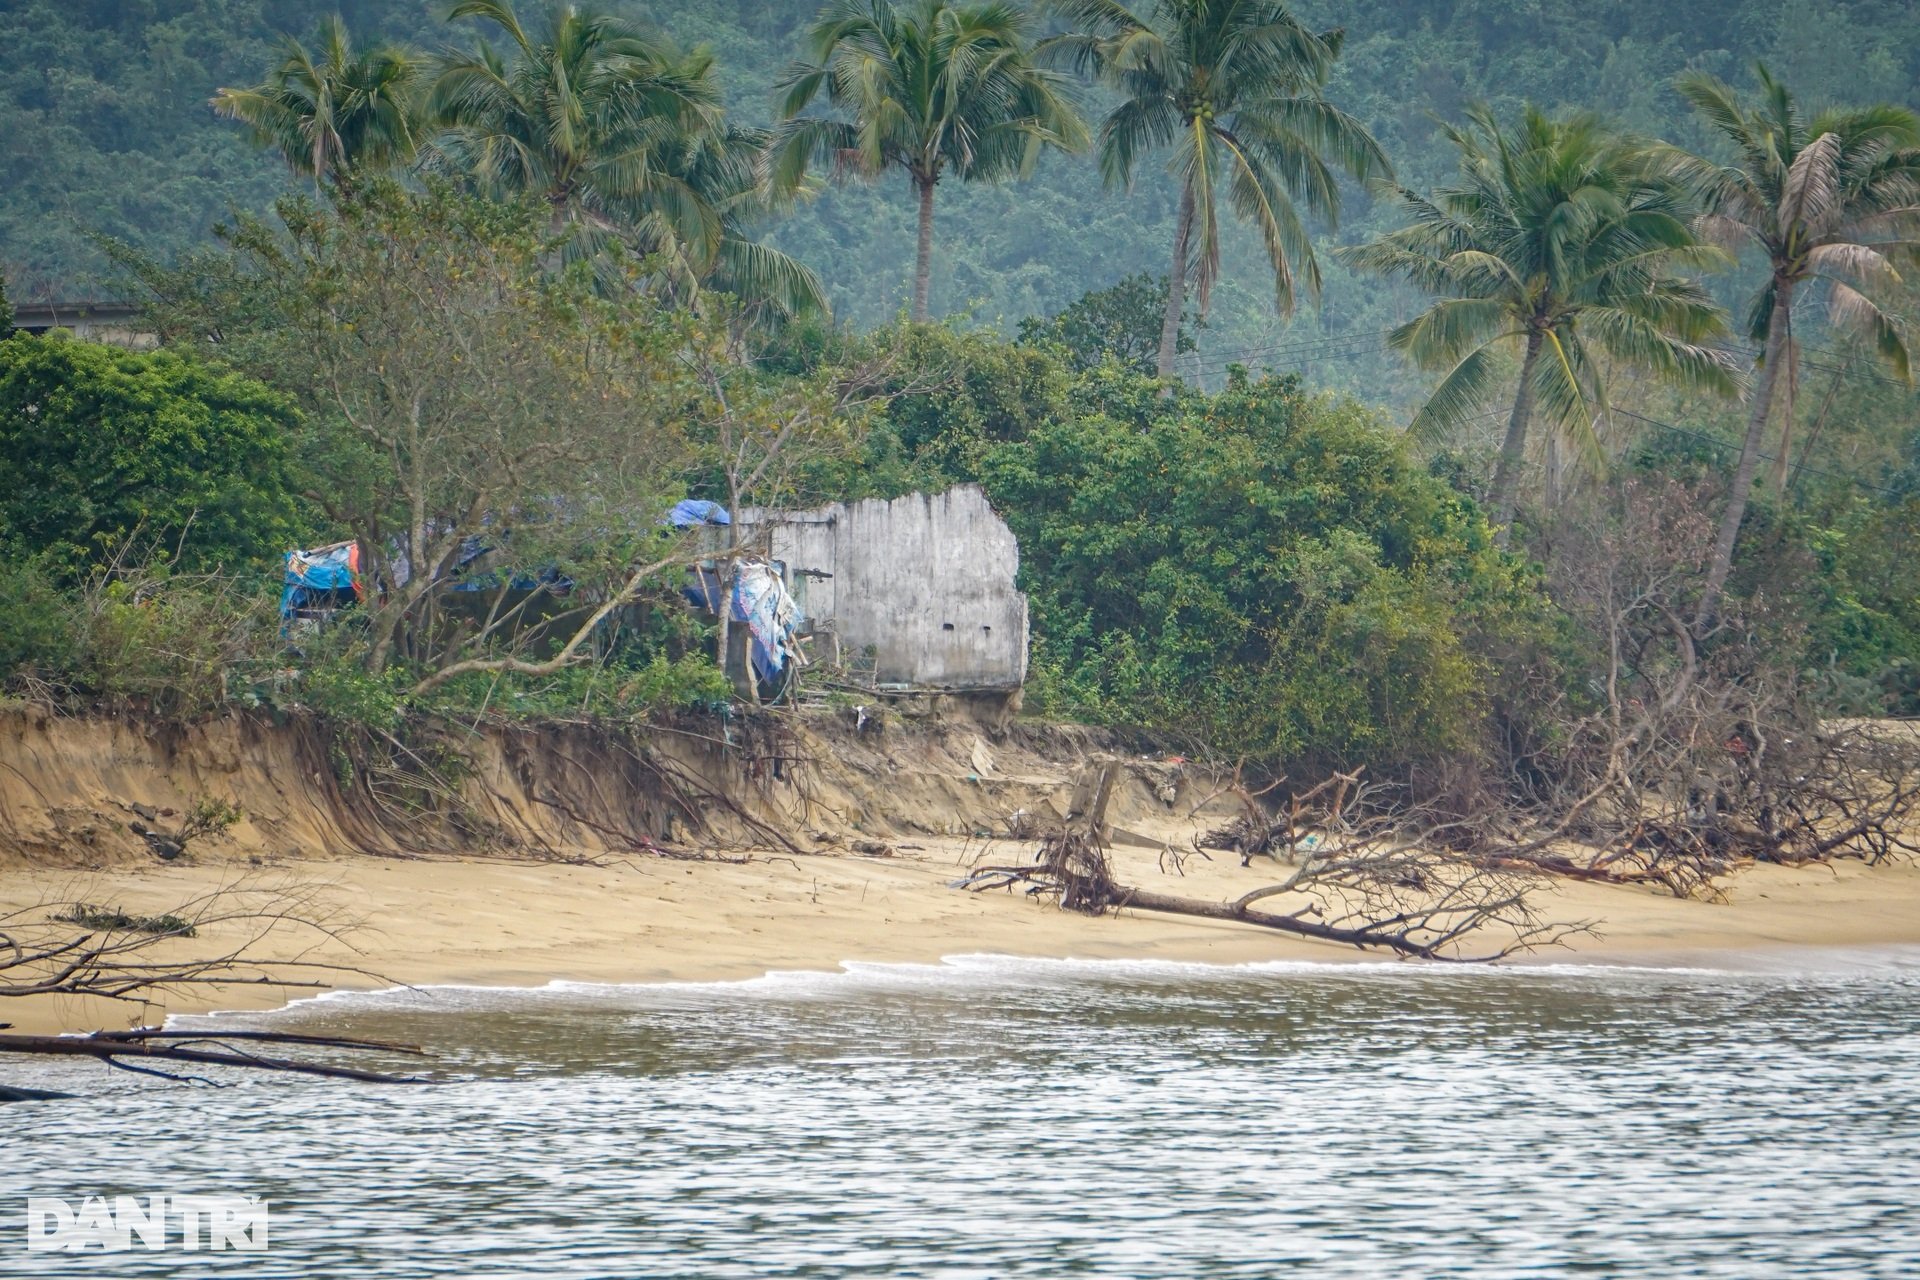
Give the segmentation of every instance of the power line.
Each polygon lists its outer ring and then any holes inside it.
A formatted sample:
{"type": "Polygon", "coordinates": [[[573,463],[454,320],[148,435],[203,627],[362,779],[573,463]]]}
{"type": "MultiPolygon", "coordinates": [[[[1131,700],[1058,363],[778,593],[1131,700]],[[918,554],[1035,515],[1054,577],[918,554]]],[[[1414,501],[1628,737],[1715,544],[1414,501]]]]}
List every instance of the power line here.
{"type": "MultiPolygon", "coordinates": [[[[1615,407],[1613,412],[1670,432],[1703,442],[1721,450],[1736,450],[1742,446],[1733,442],[1666,422],[1623,408],[1615,407]]],[[[1857,478],[1813,467],[1802,462],[1797,469],[1839,481],[1889,497],[1901,497],[1900,492],[1894,489],[1876,485],[1857,478]]],[[[1761,460],[1769,462],[1778,461],[1778,456],[1762,452],[1757,455],[1761,460]]]]}
{"type": "Polygon", "coordinates": [[[1343,334],[1324,334],[1316,337],[1259,344],[1217,354],[1224,355],[1248,355],[1278,350],[1287,350],[1296,348],[1379,340],[1387,335],[1391,330],[1370,330],[1343,334]]]}
{"type": "Polygon", "coordinates": [[[1369,353],[1385,347],[1385,331],[1287,344],[1276,344],[1233,351],[1199,353],[1193,364],[1201,373],[1218,373],[1232,365],[1253,362],[1270,365],[1319,358],[1342,358],[1369,353]]]}
{"type": "Polygon", "coordinates": [[[1349,349],[1363,349],[1383,345],[1371,335],[1358,335],[1350,337],[1289,344],[1276,344],[1233,351],[1197,353],[1195,363],[1206,365],[1223,365],[1253,360],[1281,360],[1327,354],[1337,354],[1349,349]]]}
{"type": "MultiPolygon", "coordinates": [[[[1806,358],[1803,354],[1800,362],[1804,367],[1827,372],[1844,373],[1864,380],[1878,382],[1905,390],[1915,390],[1913,385],[1898,378],[1876,372],[1867,368],[1853,368],[1825,363],[1806,358]]],[[[1712,349],[1750,361],[1757,360],[1762,352],[1759,348],[1724,343],[1712,349]]],[[[1795,342],[1802,352],[1813,352],[1833,357],[1851,358],[1852,353],[1830,347],[1804,342],[1795,342]]]]}

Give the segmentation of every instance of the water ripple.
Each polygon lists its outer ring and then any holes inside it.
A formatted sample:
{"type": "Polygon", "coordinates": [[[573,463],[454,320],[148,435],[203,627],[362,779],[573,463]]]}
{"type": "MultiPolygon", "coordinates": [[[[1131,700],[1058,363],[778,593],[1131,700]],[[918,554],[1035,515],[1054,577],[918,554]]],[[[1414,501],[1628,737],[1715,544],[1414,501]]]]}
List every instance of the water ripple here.
{"type": "MultiPolygon", "coordinates": [[[[12,1104],[0,1148],[0,1206],[24,1196],[226,1191],[264,1195],[275,1207],[267,1255],[121,1254],[110,1261],[115,1276],[668,1277],[1268,1277],[1291,1269],[1323,1277],[1888,1277],[1920,1275],[1920,958],[1863,952],[1746,965],[1745,971],[1537,968],[1455,971],[1399,965],[1203,967],[968,959],[943,966],[854,966],[844,975],[775,975],[749,983],[410,992],[308,1002],[266,1024],[426,1041],[462,1080],[424,1092],[265,1079],[214,1092],[124,1082],[105,1073],[57,1077],[90,1093],[85,1105],[12,1104]]],[[[18,1230],[0,1238],[0,1275],[100,1274],[102,1260],[23,1254],[18,1230]]]]}

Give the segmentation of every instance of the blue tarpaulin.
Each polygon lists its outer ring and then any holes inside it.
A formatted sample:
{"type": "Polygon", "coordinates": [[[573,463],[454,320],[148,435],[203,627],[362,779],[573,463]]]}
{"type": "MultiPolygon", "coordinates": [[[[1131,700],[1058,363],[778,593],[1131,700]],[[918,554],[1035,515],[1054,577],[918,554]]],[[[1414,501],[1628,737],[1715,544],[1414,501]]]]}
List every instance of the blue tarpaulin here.
{"type": "Polygon", "coordinates": [[[732,519],[724,506],[711,500],[689,498],[682,500],[675,505],[667,516],[666,522],[674,528],[685,529],[701,525],[729,526],[732,519]]]}
{"type": "Polygon", "coordinates": [[[289,551],[284,558],[284,586],[280,611],[283,619],[290,619],[302,610],[314,608],[335,608],[361,598],[364,592],[360,571],[360,549],[357,542],[345,541],[317,549],[289,551]]]}
{"type": "Polygon", "coordinates": [[[689,604],[706,612],[717,614],[724,594],[720,584],[717,570],[710,566],[697,566],[689,570],[689,580],[682,590],[682,594],[689,604]]]}
{"type": "Polygon", "coordinates": [[[695,566],[681,594],[694,607],[716,614],[724,598],[732,621],[745,627],[751,638],[749,651],[754,671],[763,682],[773,683],[789,664],[807,665],[796,638],[806,623],[802,612],[776,567],[758,559],[745,559],[733,563],[731,590],[723,589],[717,565],[695,566]]]}

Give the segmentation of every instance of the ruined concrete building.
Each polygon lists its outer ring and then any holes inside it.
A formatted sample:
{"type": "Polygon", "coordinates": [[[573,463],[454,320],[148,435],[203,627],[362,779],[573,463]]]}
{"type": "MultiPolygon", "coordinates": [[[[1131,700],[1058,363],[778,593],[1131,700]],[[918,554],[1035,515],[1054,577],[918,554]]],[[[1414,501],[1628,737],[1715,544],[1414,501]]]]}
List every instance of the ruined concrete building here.
{"type": "Polygon", "coordinates": [[[875,499],[799,512],[742,512],[739,540],[781,565],[813,638],[807,646],[815,662],[842,666],[881,691],[1016,692],[1025,681],[1028,646],[1028,600],[1015,586],[1020,559],[1016,538],[977,486],[964,486],[936,495],[913,494],[889,501],[875,499]]]}

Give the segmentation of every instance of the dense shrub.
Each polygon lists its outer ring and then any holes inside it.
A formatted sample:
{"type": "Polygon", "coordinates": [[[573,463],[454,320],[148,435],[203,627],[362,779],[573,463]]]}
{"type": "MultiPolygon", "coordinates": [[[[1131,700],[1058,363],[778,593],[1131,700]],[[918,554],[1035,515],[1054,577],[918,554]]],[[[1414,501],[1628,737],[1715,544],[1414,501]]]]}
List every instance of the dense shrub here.
{"type": "Polygon", "coordinates": [[[0,475],[0,542],[47,557],[46,567],[69,579],[84,576],[87,566],[124,552],[130,540],[165,550],[180,569],[231,568],[270,561],[291,544],[299,527],[287,477],[287,435],[294,413],[284,399],[256,381],[212,368],[174,351],[135,352],[63,337],[16,334],[0,342],[0,475]]]}
{"type": "Polygon", "coordinates": [[[1401,438],[1360,407],[1306,396],[1292,378],[1241,384],[1216,397],[1186,397],[1144,418],[1137,384],[1115,371],[1090,396],[1120,410],[1052,421],[987,453],[981,470],[990,493],[1021,539],[1023,581],[1034,602],[1036,701],[1058,712],[1185,730],[1222,748],[1273,760],[1399,764],[1473,749],[1489,706],[1497,654],[1545,635],[1550,611],[1525,568],[1496,550],[1474,505],[1414,465],[1401,438]]]}

